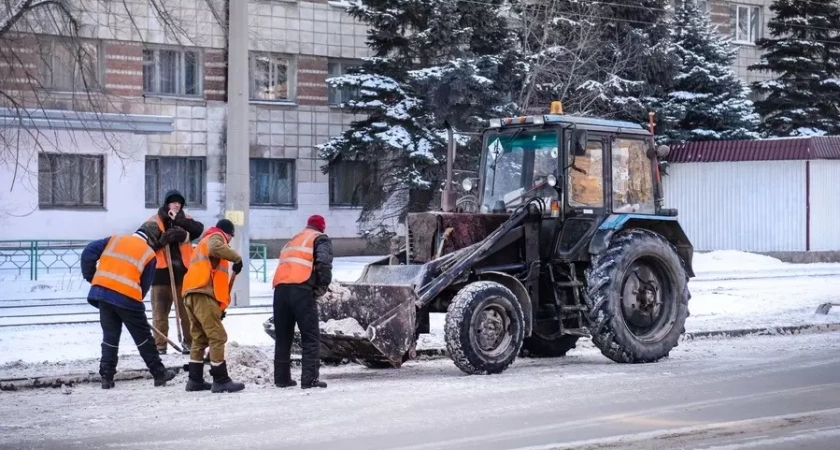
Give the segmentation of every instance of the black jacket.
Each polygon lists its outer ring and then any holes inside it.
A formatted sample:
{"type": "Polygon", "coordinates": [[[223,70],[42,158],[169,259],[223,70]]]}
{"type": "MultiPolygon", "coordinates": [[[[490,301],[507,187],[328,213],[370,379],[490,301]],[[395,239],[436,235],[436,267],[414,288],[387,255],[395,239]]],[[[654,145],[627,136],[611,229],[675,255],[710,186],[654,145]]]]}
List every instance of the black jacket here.
{"type": "MultiPolygon", "coordinates": [[[[168,215],[168,210],[166,206],[162,206],[158,211],[158,217],[162,220],[164,227],[164,232],[175,226],[185,230],[189,235],[189,240],[192,241],[200,238],[204,230],[204,225],[200,222],[194,219],[187,218],[183,211],[179,212],[174,221],[168,215]]],[[[176,284],[181,284],[185,275],[187,270],[182,261],[179,247],[180,243],[170,243],[169,246],[171,254],[173,274],[176,280],[176,284]]],[[[169,273],[167,268],[156,269],[153,285],[170,285],[169,273]]],[[[163,246],[158,247],[163,249],[163,246]]]]}
{"type": "Polygon", "coordinates": [[[326,292],[329,285],[332,281],[333,254],[333,250],[330,238],[324,234],[315,239],[314,246],[314,262],[313,273],[306,284],[314,290],[316,296],[321,296],[326,292]]]}

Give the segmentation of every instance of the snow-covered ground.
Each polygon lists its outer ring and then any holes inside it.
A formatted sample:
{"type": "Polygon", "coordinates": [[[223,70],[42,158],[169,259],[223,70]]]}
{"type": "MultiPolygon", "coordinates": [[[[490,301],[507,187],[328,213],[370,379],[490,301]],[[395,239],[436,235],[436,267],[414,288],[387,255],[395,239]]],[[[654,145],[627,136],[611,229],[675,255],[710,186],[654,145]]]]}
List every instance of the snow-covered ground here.
{"type": "MultiPolygon", "coordinates": [[[[689,306],[691,314],[686,325],[687,332],[712,331],[840,322],[840,307],[835,307],[829,315],[817,315],[813,312],[819,304],[828,301],[840,302],[840,263],[790,264],[765,256],[732,251],[720,251],[695,255],[694,265],[697,276],[689,284],[692,296],[689,306]]],[[[9,377],[15,367],[22,369],[33,363],[48,362],[51,367],[62,361],[85,361],[79,367],[95,370],[100,348],[101,331],[94,314],[63,316],[54,320],[69,321],[84,319],[93,322],[76,324],[59,324],[44,326],[2,326],[18,319],[3,316],[39,311],[45,315],[31,320],[38,322],[48,320],[51,309],[65,311],[96,312],[91,306],[84,304],[87,285],[77,274],[50,275],[37,282],[0,276],[3,289],[0,293],[0,379],[9,377]],[[60,299],[77,306],[17,308],[22,305],[36,305],[45,298],[57,299],[46,303],[53,305],[60,299]]],[[[225,320],[230,342],[258,347],[269,353],[274,341],[264,333],[262,324],[270,316],[271,292],[270,284],[251,280],[251,304],[264,307],[232,309],[225,320]]],[[[375,259],[370,257],[336,258],[335,277],[341,281],[355,281],[366,263],[375,259]]],[[[442,348],[443,314],[435,314],[432,318],[432,334],[421,336],[420,348],[442,348]]],[[[121,357],[137,356],[136,349],[128,334],[124,331],[120,346],[121,357]]],[[[269,260],[269,282],[277,260],[269,260]]],[[[166,360],[183,361],[181,355],[168,355],[166,360]]],[[[170,329],[170,338],[175,338],[174,317],[170,329]]]]}

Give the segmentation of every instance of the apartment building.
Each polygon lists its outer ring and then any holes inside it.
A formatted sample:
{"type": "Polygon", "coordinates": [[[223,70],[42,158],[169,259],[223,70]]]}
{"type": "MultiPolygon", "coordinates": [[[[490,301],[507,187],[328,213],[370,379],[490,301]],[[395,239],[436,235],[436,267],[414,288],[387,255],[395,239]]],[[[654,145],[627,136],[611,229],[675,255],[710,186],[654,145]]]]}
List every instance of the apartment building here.
{"type": "MultiPolygon", "coordinates": [[[[166,32],[168,26],[147,0],[127,0],[128,8],[96,11],[82,16],[85,47],[93,57],[89,65],[75,68],[64,39],[46,34],[19,38],[15,44],[30,77],[40,77],[38,105],[48,111],[38,111],[28,123],[39,125],[37,143],[30,133],[17,134],[20,165],[4,164],[0,168],[0,220],[7,231],[3,239],[91,239],[134,229],[155,212],[167,190],[178,189],[187,197],[187,211],[210,227],[225,209],[225,131],[226,124],[225,31],[206,0],[184,0],[172,16],[187,37],[178,42],[166,32]],[[62,111],[97,110],[70,120],[61,119],[62,111]],[[99,83],[94,87],[82,82],[81,72],[87,70],[99,83]]],[[[301,228],[310,214],[324,215],[339,254],[357,251],[363,243],[358,237],[358,209],[350,206],[353,191],[364,168],[347,161],[325,175],[313,147],[340,133],[354,119],[336,106],[351,94],[327,87],[326,77],[341,74],[368,54],[365,27],[346,14],[346,3],[320,0],[252,0],[249,4],[250,38],[250,148],[227,150],[250,152],[250,239],[271,244],[272,251],[301,228]]],[[[31,100],[34,94],[13,64],[0,65],[6,72],[4,90],[31,100]]],[[[12,123],[17,110],[0,110],[0,120],[12,123]]]]}

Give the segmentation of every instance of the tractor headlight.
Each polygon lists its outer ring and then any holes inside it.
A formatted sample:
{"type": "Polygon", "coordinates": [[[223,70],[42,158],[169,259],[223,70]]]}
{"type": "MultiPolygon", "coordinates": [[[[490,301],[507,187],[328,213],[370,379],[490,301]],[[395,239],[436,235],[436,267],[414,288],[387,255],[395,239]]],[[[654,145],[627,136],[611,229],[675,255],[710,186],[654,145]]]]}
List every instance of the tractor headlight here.
{"type": "Polygon", "coordinates": [[[489,119],[489,127],[492,128],[500,128],[502,125],[502,120],[497,118],[498,119],[489,119]]]}
{"type": "Polygon", "coordinates": [[[555,187],[557,184],[557,179],[555,175],[551,174],[550,174],[548,175],[547,176],[547,184],[552,187],[555,187]]]}
{"type": "Polygon", "coordinates": [[[464,191],[469,192],[473,189],[474,185],[472,179],[470,178],[466,178],[462,181],[461,185],[464,191]]]}
{"type": "Polygon", "coordinates": [[[667,156],[670,152],[670,147],[666,145],[661,145],[656,148],[656,153],[659,158],[663,158],[667,156]]]}

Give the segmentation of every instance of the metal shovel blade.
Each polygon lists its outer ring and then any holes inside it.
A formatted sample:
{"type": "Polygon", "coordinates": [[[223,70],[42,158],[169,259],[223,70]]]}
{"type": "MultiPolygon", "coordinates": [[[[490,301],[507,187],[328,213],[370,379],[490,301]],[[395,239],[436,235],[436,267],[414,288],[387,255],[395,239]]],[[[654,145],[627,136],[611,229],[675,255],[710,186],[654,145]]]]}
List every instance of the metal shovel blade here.
{"type": "Polygon", "coordinates": [[[407,285],[390,285],[355,283],[353,284],[333,284],[327,294],[318,299],[319,317],[321,323],[321,344],[332,357],[341,357],[365,360],[386,362],[395,367],[400,367],[406,354],[412,350],[416,343],[415,333],[416,313],[415,302],[418,297],[413,288],[407,285]]]}
{"type": "Polygon", "coordinates": [[[831,307],[836,304],[829,302],[819,305],[815,313],[818,314],[826,315],[830,312],[831,307]]]}

